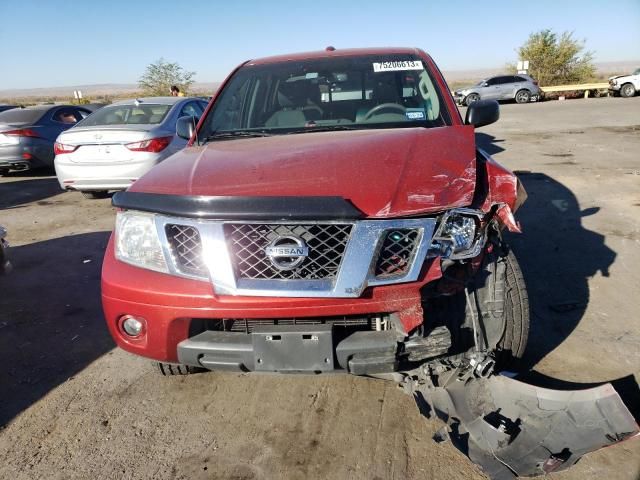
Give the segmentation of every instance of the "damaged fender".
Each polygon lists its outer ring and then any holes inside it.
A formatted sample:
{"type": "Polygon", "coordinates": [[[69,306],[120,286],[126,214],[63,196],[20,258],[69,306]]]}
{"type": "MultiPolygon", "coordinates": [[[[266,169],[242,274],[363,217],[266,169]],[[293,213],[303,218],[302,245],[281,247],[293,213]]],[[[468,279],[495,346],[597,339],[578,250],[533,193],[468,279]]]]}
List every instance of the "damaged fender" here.
{"type": "Polygon", "coordinates": [[[578,461],[585,454],[638,435],[640,430],[634,418],[610,383],[584,390],[563,391],[540,388],[500,375],[494,375],[487,378],[472,378],[464,382],[458,378],[441,387],[428,383],[414,384],[413,393],[419,405],[424,399],[438,416],[448,423],[448,432],[439,434],[439,439],[448,438],[493,480],[505,480],[523,476],[536,476],[566,469],[578,461]]]}

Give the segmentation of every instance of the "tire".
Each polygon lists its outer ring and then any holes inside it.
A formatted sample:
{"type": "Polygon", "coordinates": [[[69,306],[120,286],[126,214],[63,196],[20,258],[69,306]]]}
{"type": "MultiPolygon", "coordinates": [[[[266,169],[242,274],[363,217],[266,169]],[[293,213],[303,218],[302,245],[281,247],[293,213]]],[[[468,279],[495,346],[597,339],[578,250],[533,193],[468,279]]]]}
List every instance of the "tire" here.
{"type": "Polygon", "coordinates": [[[523,89],[521,90],[520,90],[516,93],[515,98],[516,103],[520,104],[529,103],[531,98],[531,93],[529,90],[523,89]]]}
{"type": "Polygon", "coordinates": [[[488,349],[494,353],[497,370],[517,370],[519,361],[523,357],[528,337],[530,319],[528,297],[521,269],[512,251],[501,257],[492,254],[483,268],[468,286],[469,302],[463,291],[450,296],[441,296],[429,299],[425,306],[425,318],[431,319],[433,327],[443,325],[447,327],[451,333],[452,347],[447,358],[450,365],[457,365],[464,362],[467,356],[474,351],[473,325],[476,320],[482,338],[488,345],[488,349]]]}
{"type": "Polygon", "coordinates": [[[467,107],[479,100],[480,100],[480,96],[476,93],[471,93],[465,98],[464,103],[467,107]]]}
{"type": "Polygon", "coordinates": [[[161,375],[166,376],[178,376],[199,373],[206,370],[199,368],[185,365],[164,363],[160,362],[154,362],[157,368],[161,375]]]}
{"type": "Polygon", "coordinates": [[[9,173],[9,169],[8,169],[2,168],[4,169],[0,169],[0,176],[3,176],[8,174],[9,173]]]}
{"type": "Polygon", "coordinates": [[[633,84],[629,83],[625,83],[627,84],[622,85],[620,89],[620,94],[622,97],[629,98],[635,96],[636,90],[633,84]]]}
{"type": "Polygon", "coordinates": [[[505,326],[503,338],[498,344],[498,353],[497,358],[499,366],[503,369],[517,365],[524,355],[528,338],[530,322],[530,313],[527,289],[521,269],[515,255],[510,251],[506,257],[506,288],[504,306],[504,314],[505,326]]]}
{"type": "Polygon", "coordinates": [[[108,197],[108,191],[81,191],[82,195],[86,198],[91,199],[103,199],[108,197]]]}

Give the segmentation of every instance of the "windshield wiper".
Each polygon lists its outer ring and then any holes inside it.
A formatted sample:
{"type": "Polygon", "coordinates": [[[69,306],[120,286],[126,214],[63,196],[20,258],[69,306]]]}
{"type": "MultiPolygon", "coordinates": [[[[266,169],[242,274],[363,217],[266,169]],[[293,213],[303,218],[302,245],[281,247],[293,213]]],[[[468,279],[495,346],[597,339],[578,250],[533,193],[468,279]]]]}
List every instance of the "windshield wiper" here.
{"type": "Polygon", "coordinates": [[[328,125],[326,126],[311,126],[306,128],[302,130],[297,130],[286,133],[289,134],[299,134],[317,132],[337,131],[352,130],[358,130],[359,128],[353,126],[343,125],[328,125]]]}
{"type": "Polygon", "coordinates": [[[273,134],[262,131],[255,131],[240,130],[236,131],[215,132],[203,139],[202,142],[206,142],[221,139],[241,138],[245,138],[262,137],[270,136],[273,134]]]}

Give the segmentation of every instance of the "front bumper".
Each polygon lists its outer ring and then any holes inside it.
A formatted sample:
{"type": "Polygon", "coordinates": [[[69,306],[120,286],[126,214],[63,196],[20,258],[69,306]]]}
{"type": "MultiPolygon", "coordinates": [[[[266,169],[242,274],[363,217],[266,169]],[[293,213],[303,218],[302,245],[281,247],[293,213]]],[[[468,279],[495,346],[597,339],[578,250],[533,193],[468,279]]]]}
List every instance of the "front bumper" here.
{"type": "Polygon", "coordinates": [[[237,296],[217,294],[210,283],[156,272],[135,267],[116,260],[112,237],[107,248],[102,271],[102,301],[108,327],[118,346],[132,353],[165,362],[179,362],[178,345],[192,336],[190,329],[193,320],[228,319],[249,319],[316,318],[345,316],[386,314],[392,316],[400,333],[408,333],[423,323],[423,312],[421,304],[421,289],[427,283],[442,277],[439,259],[426,262],[419,280],[415,282],[369,288],[358,298],[304,298],[237,296]],[[146,333],[142,338],[129,338],[118,328],[118,321],[124,314],[145,318],[147,326],[146,333]]]}
{"type": "Polygon", "coordinates": [[[331,325],[297,325],[285,327],[267,326],[255,330],[250,334],[231,332],[207,331],[181,342],[178,346],[178,359],[181,364],[219,370],[277,372],[296,372],[319,373],[343,370],[357,375],[391,373],[398,369],[398,334],[393,331],[356,331],[335,344],[331,325]]]}

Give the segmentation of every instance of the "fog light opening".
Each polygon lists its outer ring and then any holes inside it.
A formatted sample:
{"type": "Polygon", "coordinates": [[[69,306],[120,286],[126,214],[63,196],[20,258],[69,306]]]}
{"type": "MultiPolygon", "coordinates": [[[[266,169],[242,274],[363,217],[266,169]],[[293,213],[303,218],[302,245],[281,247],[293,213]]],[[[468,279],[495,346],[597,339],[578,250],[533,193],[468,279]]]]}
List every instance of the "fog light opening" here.
{"type": "Polygon", "coordinates": [[[121,331],[127,336],[133,338],[137,338],[145,334],[146,327],[146,322],[143,318],[139,317],[135,317],[130,315],[125,315],[120,318],[119,322],[121,331]]]}

